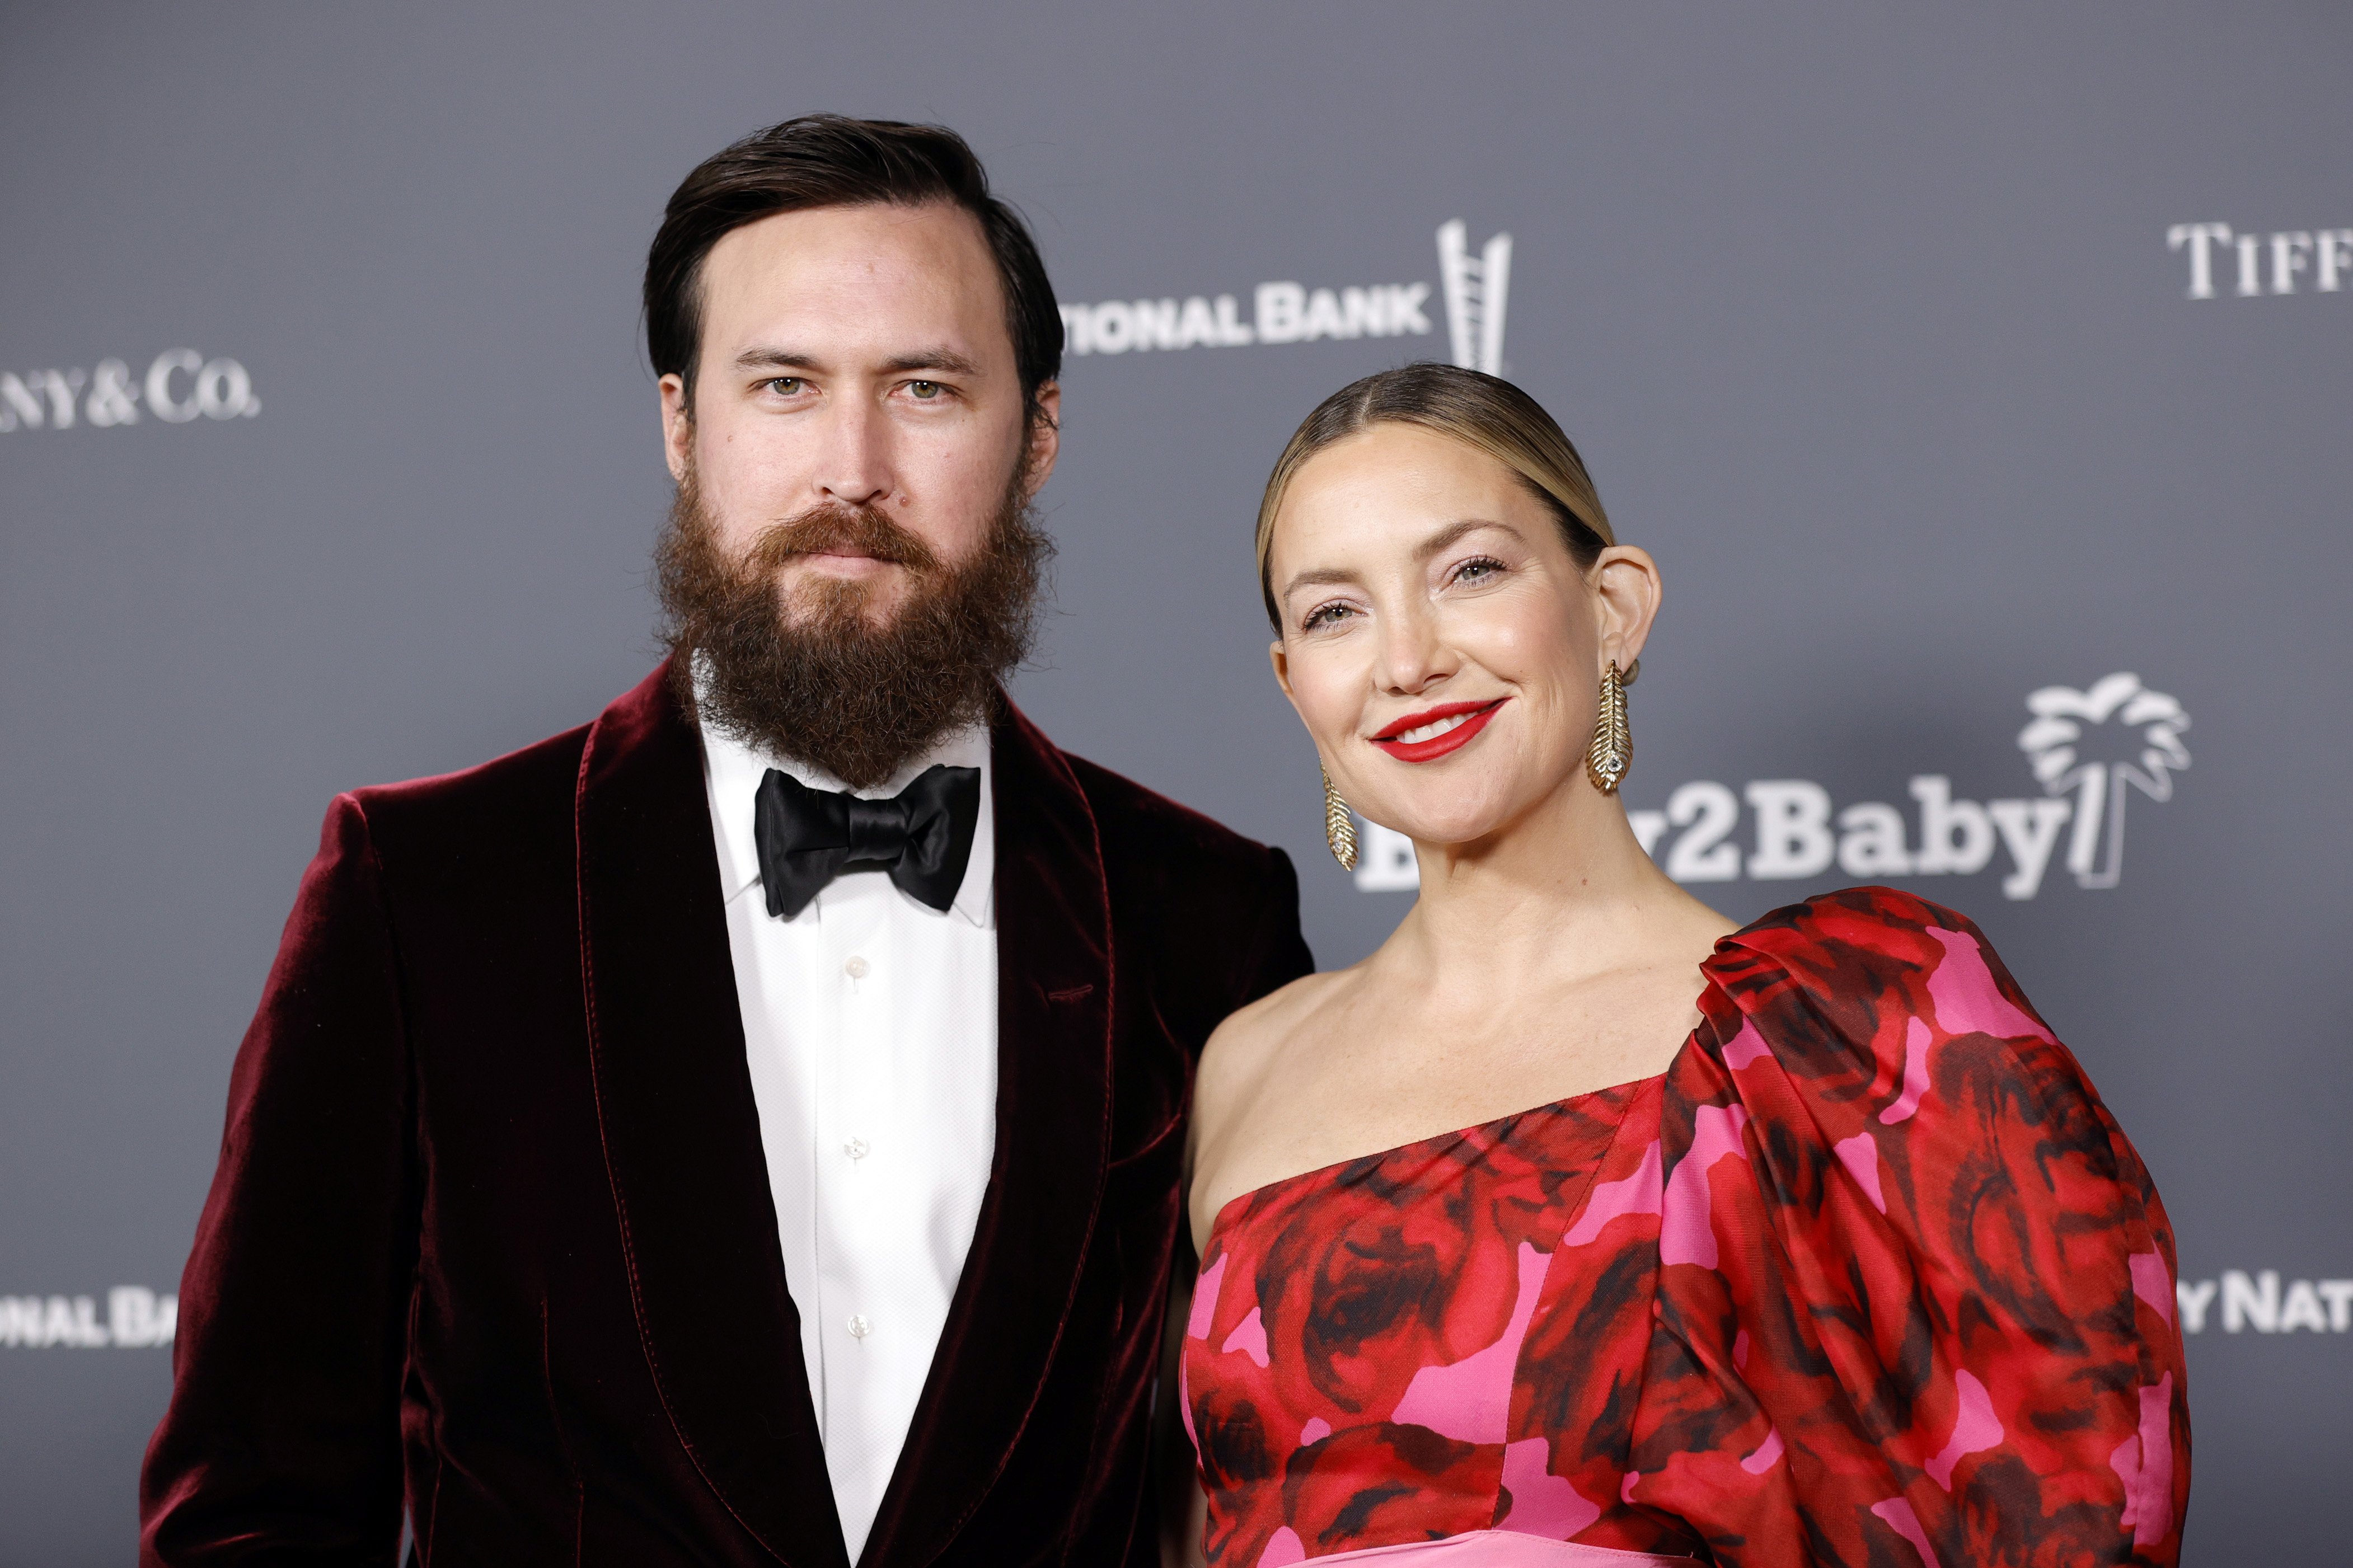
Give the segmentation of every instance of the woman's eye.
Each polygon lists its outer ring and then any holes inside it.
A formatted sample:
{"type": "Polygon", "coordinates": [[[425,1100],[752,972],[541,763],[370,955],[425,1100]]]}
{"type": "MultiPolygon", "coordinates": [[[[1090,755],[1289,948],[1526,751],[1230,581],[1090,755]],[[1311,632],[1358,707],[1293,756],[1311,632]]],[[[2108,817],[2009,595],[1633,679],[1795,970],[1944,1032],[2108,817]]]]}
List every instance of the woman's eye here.
{"type": "Polygon", "coordinates": [[[1487,581],[1504,570],[1501,563],[1490,558],[1475,558],[1462,563],[1456,571],[1455,581],[1473,584],[1487,581]]]}
{"type": "Polygon", "coordinates": [[[1309,613],[1303,621],[1303,629],[1311,632],[1337,623],[1353,613],[1349,605],[1335,603],[1320,606],[1309,613]]]}
{"type": "Polygon", "coordinates": [[[909,390],[912,395],[918,400],[928,401],[936,399],[943,389],[939,384],[923,381],[916,381],[909,384],[909,390]]]}

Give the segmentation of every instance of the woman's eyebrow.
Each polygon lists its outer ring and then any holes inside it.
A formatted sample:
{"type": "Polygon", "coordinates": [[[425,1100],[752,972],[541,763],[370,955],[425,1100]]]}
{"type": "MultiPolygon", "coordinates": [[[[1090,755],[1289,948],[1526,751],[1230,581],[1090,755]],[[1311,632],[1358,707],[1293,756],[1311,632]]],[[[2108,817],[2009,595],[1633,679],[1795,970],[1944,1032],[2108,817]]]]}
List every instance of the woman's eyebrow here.
{"type": "Polygon", "coordinates": [[[1283,590],[1282,597],[1287,600],[1291,595],[1301,587],[1350,584],[1357,580],[1356,574],[1339,568],[1319,568],[1301,572],[1289,580],[1283,590]]]}
{"type": "Polygon", "coordinates": [[[1500,530],[1518,539],[1518,531],[1508,524],[1495,520],[1475,518],[1460,521],[1440,530],[1423,542],[1415,551],[1415,560],[1424,562],[1452,546],[1469,534],[1482,529],[1492,528],[1500,530]]]}
{"type": "MultiPolygon", "coordinates": [[[[1493,519],[1474,518],[1462,520],[1440,529],[1418,546],[1414,552],[1417,562],[1426,562],[1477,531],[1494,528],[1518,540],[1520,531],[1509,524],[1493,519]]],[[[1356,573],[1343,569],[1327,567],[1301,571],[1287,582],[1281,595],[1286,602],[1293,593],[1303,587],[1352,584],[1359,580],[1356,573]]]]}

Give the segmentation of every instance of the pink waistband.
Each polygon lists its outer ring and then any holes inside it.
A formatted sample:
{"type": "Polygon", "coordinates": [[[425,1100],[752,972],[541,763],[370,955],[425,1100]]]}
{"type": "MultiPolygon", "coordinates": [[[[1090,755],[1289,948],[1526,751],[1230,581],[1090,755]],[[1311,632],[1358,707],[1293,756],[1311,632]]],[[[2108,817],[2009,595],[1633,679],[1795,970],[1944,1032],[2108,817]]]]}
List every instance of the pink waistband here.
{"type": "Polygon", "coordinates": [[[1665,1568],[1692,1568],[1694,1560],[1561,1542],[1507,1531],[1487,1530],[1427,1542],[1416,1542],[1356,1550],[1306,1560],[1301,1568],[1323,1568],[1329,1564],[1378,1562],[1385,1568],[1633,1568],[1643,1563],[1665,1568]]]}

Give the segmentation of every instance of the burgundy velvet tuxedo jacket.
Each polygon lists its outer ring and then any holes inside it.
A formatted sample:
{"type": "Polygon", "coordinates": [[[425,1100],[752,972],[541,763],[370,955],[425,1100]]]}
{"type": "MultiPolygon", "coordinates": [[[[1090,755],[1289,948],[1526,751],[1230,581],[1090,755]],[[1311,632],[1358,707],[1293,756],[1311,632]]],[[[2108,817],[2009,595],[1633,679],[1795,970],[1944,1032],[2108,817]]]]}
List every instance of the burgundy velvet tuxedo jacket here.
{"type": "MultiPolygon", "coordinates": [[[[389,1563],[406,1505],[425,1564],[847,1565],[786,1284],[734,989],[698,736],[660,670],[588,725],[464,773],[344,795],[333,803],[233,1079],[222,1155],[183,1283],[173,1398],[142,1475],[142,1563],[389,1563]]],[[[1191,1062],[1222,1016],[1310,968],[1286,858],[1056,748],[1005,701],[994,724],[1000,1056],[996,1157],[975,1237],[922,1400],[861,1562],[878,1567],[1155,1563],[1147,1418],[1175,1236],[1191,1062]]]]}

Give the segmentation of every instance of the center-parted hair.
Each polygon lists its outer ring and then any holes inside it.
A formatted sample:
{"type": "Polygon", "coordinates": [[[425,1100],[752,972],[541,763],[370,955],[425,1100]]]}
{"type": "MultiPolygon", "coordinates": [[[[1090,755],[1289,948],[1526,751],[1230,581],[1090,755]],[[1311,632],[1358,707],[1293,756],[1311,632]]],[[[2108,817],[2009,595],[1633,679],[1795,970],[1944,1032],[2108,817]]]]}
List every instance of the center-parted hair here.
{"type": "Polygon", "coordinates": [[[655,374],[681,374],[691,408],[701,346],[702,262],[719,239],[734,229],[780,213],[833,205],[953,204],[972,214],[982,226],[1001,281],[1022,392],[1035,418],[1039,388],[1058,376],[1064,342],[1061,317],[1035,242],[1019,215],[991,193],[985,169],[961,136],[944,127],[814,114],[786,121],[737,141],[694,169],[673,193],[649,253],[643,286],[647,344],[655,374]]]}
{"type": "Polygon", "coordinates": [[[1423,362],[1378,373],[1349,384],[1325,400],[1300,426],[1278,459],[1266,487],[1257,521],[1255,557],[1269,620],[1280,633],[1282,623],[1271,577],[1271,552],[1274,522],[1286,491],[1300,468],[1314,455],[1341,441],[1386,422],[1416,426],[1466,442],[1510,468],[1553,515],[1570,553],[1582,570],[1616,539],[1594,485],[1575,447],[1548,413],[1518,386],[1493,375],[1446,364],[1423,362]]]}

